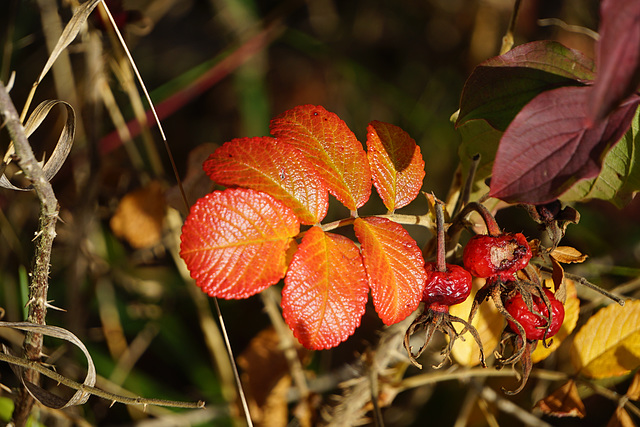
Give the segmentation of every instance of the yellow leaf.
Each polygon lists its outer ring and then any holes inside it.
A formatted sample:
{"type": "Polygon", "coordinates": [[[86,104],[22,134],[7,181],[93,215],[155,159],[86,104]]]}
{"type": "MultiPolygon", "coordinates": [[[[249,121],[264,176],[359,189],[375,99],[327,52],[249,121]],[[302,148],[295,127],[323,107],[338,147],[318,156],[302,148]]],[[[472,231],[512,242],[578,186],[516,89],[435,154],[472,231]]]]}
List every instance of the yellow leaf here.
{"type": "Polygon", "coordinates": [[[565,316],[563,323],[559,331],[552,339],[553,341],[547,349],[540,342],[539,344],[531,355],[532,362],[536,363],[543,360],[556,350],[565,338],[569,336],[576,326],[579,316],[580,302],[577,295],[575,284],[572,280],[565,279],[566,289],[566,301],[564,302],[565,316]]]}
{"type": "Polygon", "coordinates": [[[624,375],[640,366],[640,301],[627,300],[624,307],[614,304],[602,309],[589,319],[576,335],[571,351],[572,363],[581,374],[595,379],[624,375]]]}
{"type": "MultiPolygon", "coordinates": [[[[497,310],[492,302],[485,301],[481,305],[471,324],[477,329],[483,344],[484,352],[485,356],[490,355],[497,345],[505,324],[503,317],[497,310]]],[[[455,342],[452,350],[452,354],[455,359],[460,365],[468,367],[479,365],[479,348],[469,331],[463,335],[464,341],[460,339],[455,342]]],[[[475,294],[479,288],[484,283],[484,279],[474,279],[474,284],[471,295],[465,302],[450,307],[450,314],[461,318],[467,321],[475,294]]],[[[463,327],[460,323],[454,323],[456,330],[460,333],[463,327]]]]}

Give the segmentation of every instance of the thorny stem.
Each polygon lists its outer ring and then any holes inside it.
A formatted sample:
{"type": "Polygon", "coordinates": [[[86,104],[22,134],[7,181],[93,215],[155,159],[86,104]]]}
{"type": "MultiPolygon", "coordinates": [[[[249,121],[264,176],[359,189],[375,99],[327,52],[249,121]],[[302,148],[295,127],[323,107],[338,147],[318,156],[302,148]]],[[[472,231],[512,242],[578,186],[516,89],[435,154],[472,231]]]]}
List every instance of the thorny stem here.
{"type": "MultiPolygon", "coordinates": [[[[36,234],[34,260],[30,277],[27,322],[44,325],[47,311],[47,303],[48,281],[52,244],[56,234],[55,228],[58,217],[58,202],[51,185],[46,178],[34,155],[15,107],[3,83],[0,81],[0,112],[6,124],[9,133],[14,143],[17,164],[31,183],[40,201],[41,208],[39,222],[39,228],[36,234]]],[[[24,356],[29,360],[36,361],[40,359],[43,339],[42,334],[28,332],[23,343],[24,356]]],[[[27,390],[23,388],[21,396],[17,401],[13,417],[16,425],[24,425],[35,400],[28,394],[27,390]]],[[[37,384],[39,375],[34,371],[26,371],[24,380],[37,384]]]]}

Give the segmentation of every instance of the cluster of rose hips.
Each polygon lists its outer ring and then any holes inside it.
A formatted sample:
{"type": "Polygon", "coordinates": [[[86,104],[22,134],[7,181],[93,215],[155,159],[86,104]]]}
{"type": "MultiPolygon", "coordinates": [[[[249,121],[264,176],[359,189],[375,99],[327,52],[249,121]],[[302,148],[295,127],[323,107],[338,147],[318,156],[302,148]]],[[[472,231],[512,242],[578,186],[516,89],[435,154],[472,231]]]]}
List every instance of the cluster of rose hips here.
{"type": "Polygon", "coordinates": [[[514,394],[523,388],[531,371],[531,354],[540,340],[547,347],[547,339],[557,334],[564,319],[564,307],[550,290],[543,287],[535,268],[529,265],[533,251],[522,233],[503,233],[492,216],[480,203],[469,204],[457,217],[464,218],[472,209],[480,213],[487,226],[488,235],[476,235],[469,240],[463,251],[463,267],[445,263],[445,241],[442,209],[439,201],[435,206],[438,220],[437,253],[437,262],[426,263],[427,278],[422,300],[425,304],[424,312],[412,323],[405,336],[405,345],[412,363],[421,368],[416,359],[424,350],[436,329],[450,336],[449,344],[443,353],[448,360],[454,341],[468,330],[480,347],[480,360],[484,367],[484,351],[478,333],[471,323],[480,304],[490,296],[499,311],[507,320],[507,325],[503,333],[500,351],[495,353],[499,366],[520,362],[522,366],[523,381],[514,394]],[[472,276],[486,279],[486,284],[476,293],[467,322],[448,313],[450,306],[461,303],[470,295],[472,276]],[[419,328],[426,330],[425,343],[416,356],[412,353],[408,338],[419,328]],[[461,322],[464,326],[462,333],[457,333],[451,322],[461,322]],[[508,342],[514,351],[509,357],[505,357],[504,350],[508,342]]]}

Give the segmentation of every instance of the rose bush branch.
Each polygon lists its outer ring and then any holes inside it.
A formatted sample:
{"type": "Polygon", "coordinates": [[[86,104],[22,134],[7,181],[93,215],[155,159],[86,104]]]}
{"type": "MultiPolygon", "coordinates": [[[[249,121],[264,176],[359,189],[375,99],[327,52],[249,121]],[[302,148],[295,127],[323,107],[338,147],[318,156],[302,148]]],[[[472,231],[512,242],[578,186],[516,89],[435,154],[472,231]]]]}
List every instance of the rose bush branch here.
{"type": "MultiPolygon", "coordinates": [[[[58,219],[59,205],[52,187],[45,175],[32,150],[16,109],[4,84],[0,81],[0,112],[15,147],[15,160],[27,179],[31,182],[33,188],[40,201],[40,213],[39,224],[35,239],[35,251],[29,286],[28,312],[27,321],[32,323],[44,325],[47,311],[47,302],[48,282],[52,244],[56,234],[55,227],[58,219]]],[[[25,357],[30,360],[39,360],[41,355],[43,335],[38,333],[27,333],[23,345],[25,357]]],[[[24,389],[21,398],[17,400],[14,419],[18,426],[23,416],[25,422],[33,403],[33,399],[24,389]]],[[[36,383],[38,379],[38,372],[30,370],[25,372],[25,380],[36,383]]]]}

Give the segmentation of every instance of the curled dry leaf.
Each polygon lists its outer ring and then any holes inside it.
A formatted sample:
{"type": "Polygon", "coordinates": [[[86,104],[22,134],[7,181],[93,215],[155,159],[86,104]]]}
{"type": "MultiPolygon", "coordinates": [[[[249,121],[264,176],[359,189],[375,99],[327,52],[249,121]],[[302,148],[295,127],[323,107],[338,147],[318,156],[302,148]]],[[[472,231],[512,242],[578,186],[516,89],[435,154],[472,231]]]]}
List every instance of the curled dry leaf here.
{"type": "Polygon", "coordinates": [[[630,400],[634,400],[635,401],[640,400],[640,371],[636,371],[631,384],[630,385],[627,391],[626,395],[630,400]]]}
{"type": "Polygon", "coordinates": [[[628,413],[624,408],[619,406],[616,410],[609,422],[608,421],[607,427],[637,427],[633,420],[628,413]]]}
{"type": "Polygon", "coordinates": [[[579,373],[588,377],[597,379],[618,376],[627,374],[638,367],[640,358],[640,301],[634,300],[627,300],[624,306],[612,304],[600,310],[587,321],[575,336],[571,350],[571,359],[574,366],[579,373]]]}
{"type": "MultiPolygon", "coordinates": [[[[71,149],[75,135],[76,123],[75,111],[71,105],[63,101],[57,100],[49,100],[43,102],[37,106],[27,120],[24,126],[25,135],[28,137],[37,129],[56,105],[60,105],[64,107],[66,112],[66,119],[57,143],[51,155],[42,168],[46,179],[51,180],[57,173],[64,163],[71,149]]],[[[15,190],[27,191],[31,189],[30,187],[24,188],[17,187],[10,182],[3,173],[0,177],[0,187],[15,190]]],[[[7,161],[9,156],[13,154],[13,147],[11,146],[8,150],[4,160],[7,161]]]]}
{"type": "Polygon", "coordinates": [[[162,238],[163,221],[166,206],[163,185],[157,181],[153,181],[145,187],[129,193],[122,198],[114,215],[110,221],[111,229],[117,237],[124,239],[133,247],[138,249],[152,246],[158,244],[162,238]]]}
{"type": "Polygon", "coordinates": [[[574,380],[569,380],[568,382],[548,396],[537,402],[536,407],[541,410],[544,414],[560,417],[573,417],[584,418],[586,414],[585,406],[580,397],[574,380]]]}
{"type": "MultiPolygon", "coordinates": [[[[87,359],[87,374],[83,383],[85,386],[94,387],[96,380],[96,371],[94,363],[89,352],[81,340],[72,333],[65,329],[59,327],[47,325],[41,325],[25,322],[6,322],[0,321],[0,327],[8,327],[19,330],[41,334],[61,339],[69,342],[79,347],[87,359]]],[[[21,375],[24,385],[36,399],[47,406],[58,409],[76,405],[81,405],[87,402],[90,394],[79,390],[67,401],[31,383],[25,381],[21,375]]]]}
{"type": "Polygon", "coordinates": [[[558,246],[551,252],[550,256],[556,260],[561,263],[581,263],[585,261],[588,257],[587,255],[583,254],[575,248],[567,246],[558,246]]]}

